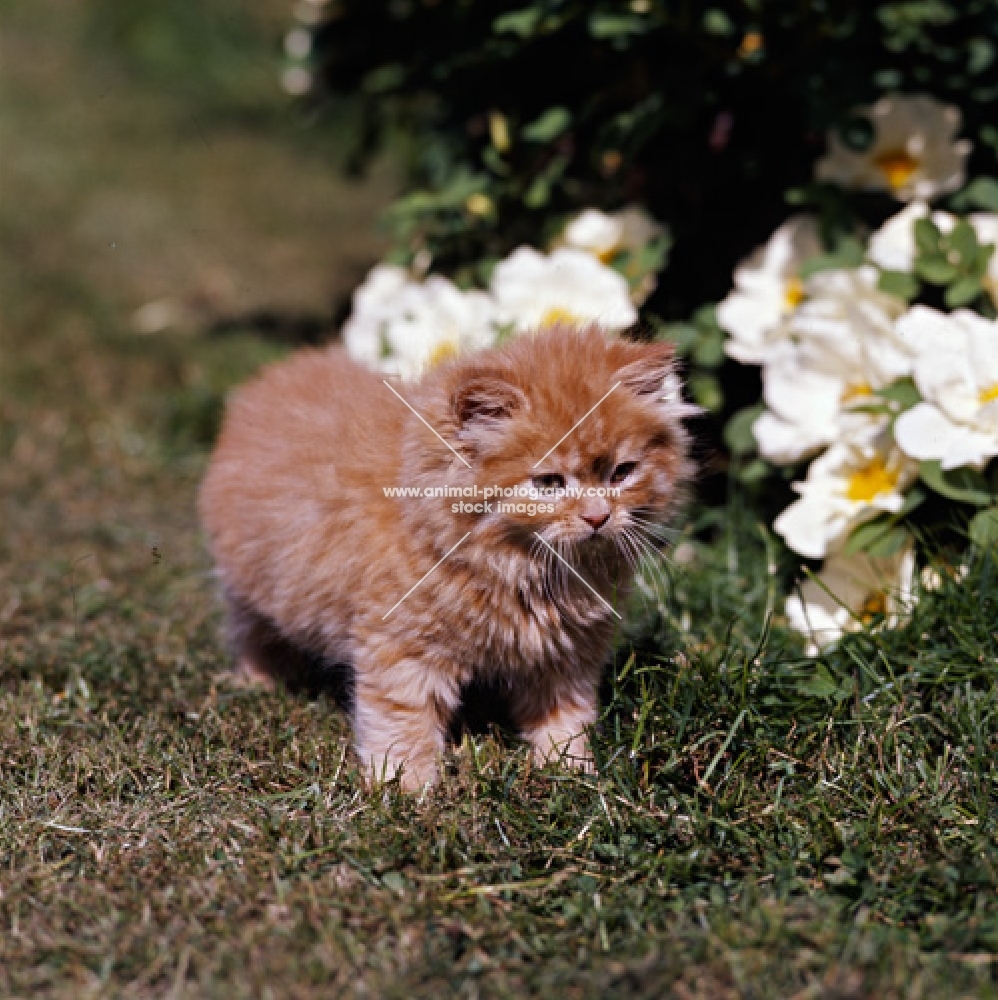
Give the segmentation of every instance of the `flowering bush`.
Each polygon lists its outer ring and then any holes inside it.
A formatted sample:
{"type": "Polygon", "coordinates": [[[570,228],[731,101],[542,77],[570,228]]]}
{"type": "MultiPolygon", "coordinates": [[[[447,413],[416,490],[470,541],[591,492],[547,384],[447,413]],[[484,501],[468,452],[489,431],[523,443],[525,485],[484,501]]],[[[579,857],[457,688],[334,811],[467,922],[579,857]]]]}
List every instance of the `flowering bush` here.
{"type": "Polygon", "coordinates": [[[661,237],[662,228],[640,210],[633,207],[611,216],[590,208],[570,223],[548,254],[524,245],[494,266],[488,290],[462,290],[444,276],[420,278],[417,273],[389,263],[377,265],[354,295],[352,312],[343,329],[343,339],[352,356],[370,366],[405,379],[417,378],[424,369],[446,358],[496,343],[499,339],[559,321],[596,321],[612,333],[631,327],[638,319],[637,306],[654,286],[654,273],[635,265],[661,237]]]}
{"type": "MultiPolygon", "coordinates": [[[[969,509],[969,537],[983,546],[998,544],[998,401],[998,263],[995,256],[998,213],[933,211],[925,199],[963,186],[967,142],[953,138],[960,119],[957,110],[920,96],[888,98],[869,111],[876,132],[865,156],[843,151],[834,138],[816,173],[864,189],[877,186],[910,203],[863,240],[852,239],[849,261],[823,251],[816,217],[794,216],[735,271],[735,288],[717,308],[718,321],[729,334],[726,353],[743,363],[761,366],[764,402],[734,420],[765,461],[807,471],[792,487],[799,497],[776,518],[773,527],[793,552],[826,563],[787,605],[789,620],[819,647],[886,611],[893,622],[913,596],[913,533],[927,523],[922,512],[928,492],[969,509]]],[[[956,207],[992,202],[992,185],[978,182],[954,200],[956,207]]],[[[952,510],[929,505],[935,520],[952,520],[952,510]]]]}
{"type": "Polygon", "coordinates": [[[998,540],[998,257],[998,132],[991,109],[998,96],[998,8],[988,0],[768,5],[728,0],[691,13],[663,0],[624,3],[539,0],[513,10],[497,2],[458,4],[313,0],[299,6],[299,23],[287,37],[289,91],[350,96],[358,166],[389,132],[402,136],[410,187],[388,213],[395,247],[358,290],[343,335],[349,351],[369,365],[408,379],[440,360],[564,318],[600,320],[609,330],[672,338],[687,361],[689,391],[723,431],[731,469],[766,508],[790,485],[796,498],[774,513],[773,528],[794,554],[821,562],[786,605],[787,618],[818,649],[854,628],[899,621],[919,591],[917,546],[931,527],[988,546],[998,540]]]}

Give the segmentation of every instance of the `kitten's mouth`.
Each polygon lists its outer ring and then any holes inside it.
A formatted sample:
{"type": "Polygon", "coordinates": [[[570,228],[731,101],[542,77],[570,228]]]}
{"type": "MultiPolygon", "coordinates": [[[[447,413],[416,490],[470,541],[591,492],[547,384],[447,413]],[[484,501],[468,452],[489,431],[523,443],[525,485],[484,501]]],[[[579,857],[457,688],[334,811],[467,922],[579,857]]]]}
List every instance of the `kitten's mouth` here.
{"type": "Polygon", "coordinates": [[[617,550],[621,548],[619,533],[600,530],[594,530],[588,534],[562,539],[561,544],[569,551],[589,552],[612,549],[617,550]]]}

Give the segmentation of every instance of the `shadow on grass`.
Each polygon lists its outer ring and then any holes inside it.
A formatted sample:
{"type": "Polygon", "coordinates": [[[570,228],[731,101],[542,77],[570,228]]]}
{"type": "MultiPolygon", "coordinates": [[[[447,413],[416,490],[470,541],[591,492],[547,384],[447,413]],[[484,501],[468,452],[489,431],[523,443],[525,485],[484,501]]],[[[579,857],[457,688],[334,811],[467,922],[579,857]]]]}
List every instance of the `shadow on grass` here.
{"type": "Polygon", "coordinates": [[[293,346],[318,346],[327,342],[339,325],[339,311],[325,315],[317,313],[294,312],[270,309],[255,309],[245,314],[222,317],[211,322],[206,331],[209,336],[222,337],[238,334],[252,333],[273,342],[293,346]]]}

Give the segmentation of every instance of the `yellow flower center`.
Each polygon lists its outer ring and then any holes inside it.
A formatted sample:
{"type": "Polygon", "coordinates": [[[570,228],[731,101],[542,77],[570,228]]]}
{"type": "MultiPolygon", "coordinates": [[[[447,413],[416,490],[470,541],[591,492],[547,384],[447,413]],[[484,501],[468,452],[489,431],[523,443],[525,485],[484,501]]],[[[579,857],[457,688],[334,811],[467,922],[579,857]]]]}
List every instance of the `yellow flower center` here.
{"type": "Polygon", "coordinates": [[[465,207],[469,213],[478,216],[486,216],[490,214],[493,208],[493,204],[490,198],[480,193],[473,193],[466,198],[465,207]]]}
{"type": "Polygon", "coordinates": [[[880,457],[876,457],[866,465],[856,470],[849,479],[846,490],[846,497],[853,502],[870,502],[882,493],[889,492],[896,487],[899,477],[898,473],[889,469],[880,457]]]}
{"type": "Polygon", "coordinates": [[[608,265],[611,264],[614,259],[618,254],[619,250],[616,246],[607,250],[599,251],[596,255],[601,262],[608,265]]]}
{"type": "Polygon", "coordinates": [[[489,122],[490,137],[495,148],[501,153],[507,152],[510,148],[511,144],[509,127],[507,120],[504,115],[496,111],[490,112],[489,122]]]}
{"type": "Polygon", "coordinates": [[[979,399],[982,406],[998,400],[998,382],[997,382],[979,391],[979,399]]]}
{"type": "Polygon", "coordinates": [[[882,173],[891,189],[896,191],[906,184],[918,168],[919,162],[905,150],[899,148],[886,150],[874,158],[873,163],[882,173]]]}
{"type": "Polygon", "coordinates": [[[872,386],[867,382],[861,381],[847,385],[844,389],[841,396],[841,403],[846,404],[852,402],[858,399],[869,397],[873,394],[872,386]]]}
{"type": "Polygon", "coordinates": [[[764,44],[764,38],[762,34],[756,31],[750,31],[746,33],[741,42],[738,50],[738,54],[743,57],[749,56],[760,50],[764,44]]]}
{"type": "Polygon", "coordinates": [[[431,352],[427,360],[427,368],[434,367],[444,362],[455,358],[458,354],[458,347],[455,341],[451,340],[445,340],[436,345],[431,352]]]}
{"type": "Polygon", "coordinates": [[[793,277],[787,280],[784,291],[784,297],[785,305],[789,311],[793,311],[799,306],[806,296],[804,284],[800,278],[793,277]]]}
{"type": "Polygon", "coordinates": [[[876,616],[884,616],[887,612],[887,596],[883,591],[870,594],[864,601],[859,610],[859,616],[862,621],[867,624],[876,616]]]}
{"type": "Polygon", "coordinates": [[[560,324],[573,324],[578,322],[577,317],[568,310],[561,307],[551,307],[542,317],[539,324],[542,328],[560,324]]]}

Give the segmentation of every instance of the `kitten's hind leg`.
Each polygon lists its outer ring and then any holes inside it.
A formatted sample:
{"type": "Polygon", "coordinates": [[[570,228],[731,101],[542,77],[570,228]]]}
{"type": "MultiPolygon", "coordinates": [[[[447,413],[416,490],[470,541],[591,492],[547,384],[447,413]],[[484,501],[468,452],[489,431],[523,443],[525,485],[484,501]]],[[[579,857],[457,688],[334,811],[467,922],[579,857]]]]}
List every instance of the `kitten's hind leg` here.
{"type": "Polygon", "coordinates": [[[264,690],[271,691],[276,688],[276,681],[273,674],[261,668],[258,661],[251,656],[244,653],[237,660],[232,667],[228,680],[232,687],[251,689],[258,688],[264,690]]]}
{"type": "Polygon", "coordinates": [[[241,687],[258,687],[271,690],[280,682],[294,690],[304,690],[313,694],[326,690],[343,706],[349,708],[350,696],[347,668],[336,668],[320,656],[287,639],[272,622],[252,609],[247,603],[226,594],[228,608],[227,619],[227,638],[236,660],[231,676],[232,684],[241,687]]]}
{"type": "Polygon", "coordinates": [[[228,678],[235,687],[272,689],[276,687],[277,671],[268,650],[273,646],[275,638],[273,628],[244,602],[226,593],[226,607],[225,638],[236,660],[228,678]]]}

